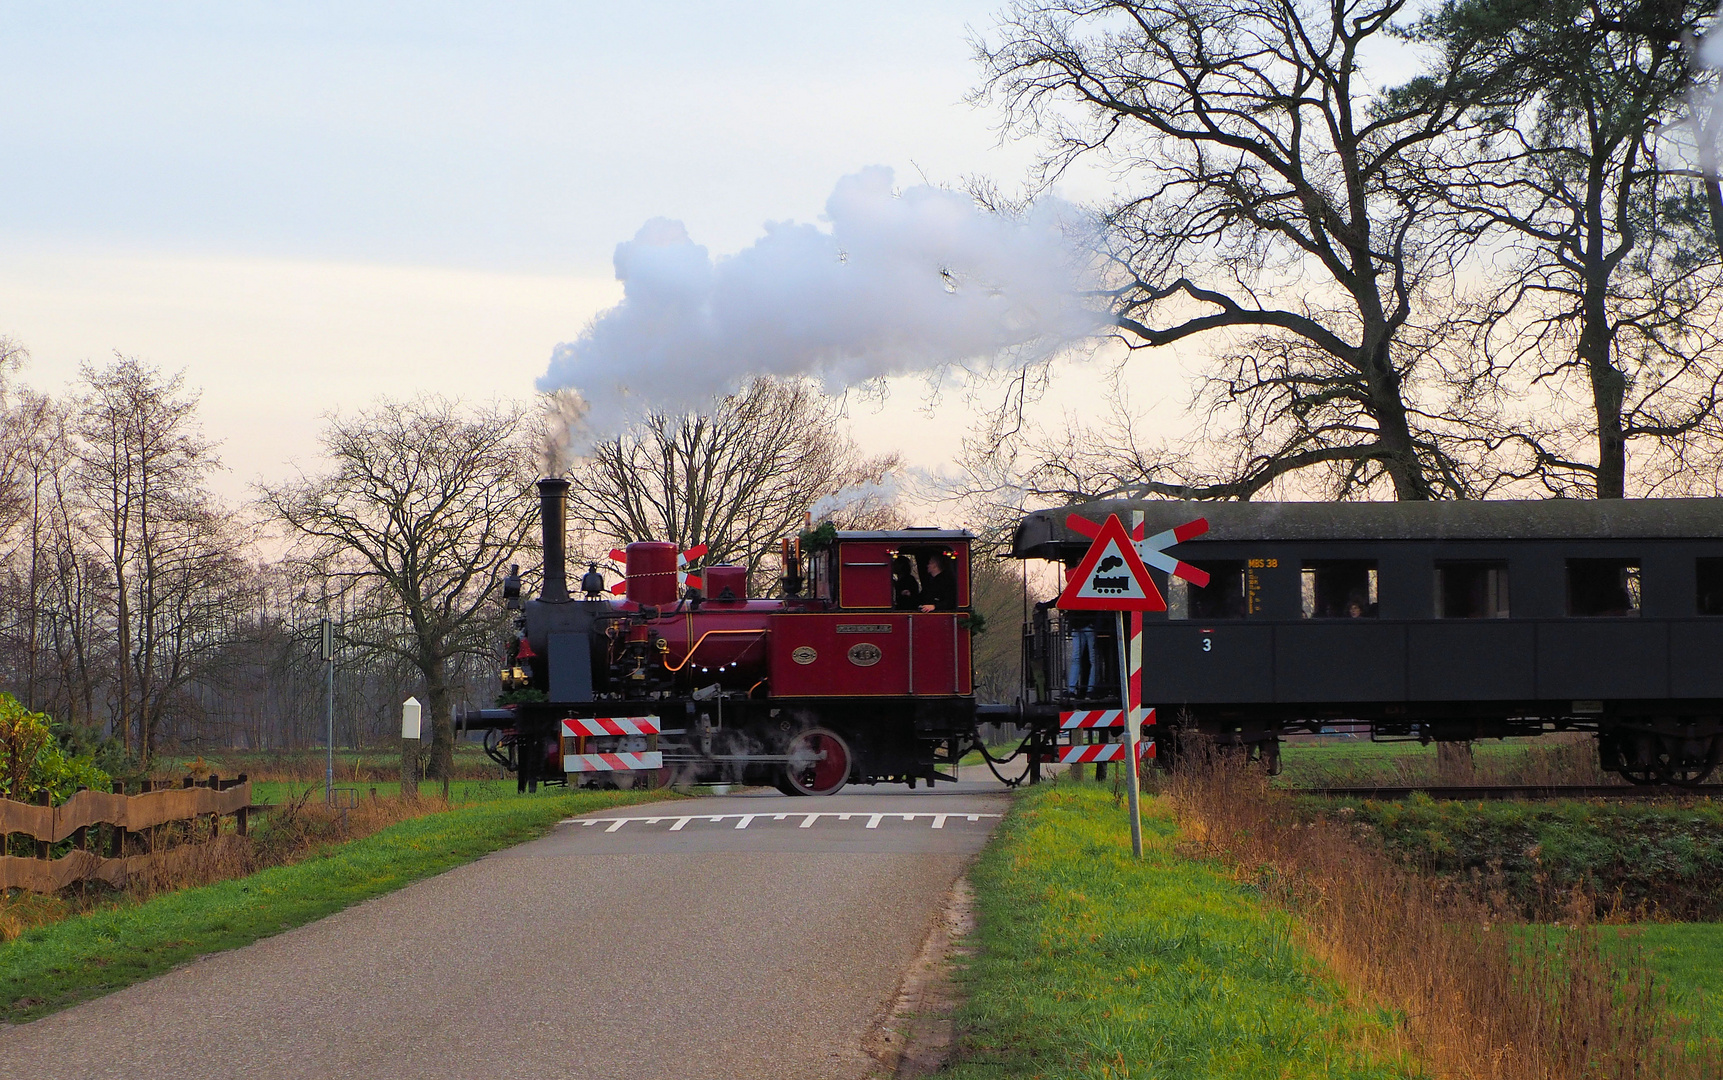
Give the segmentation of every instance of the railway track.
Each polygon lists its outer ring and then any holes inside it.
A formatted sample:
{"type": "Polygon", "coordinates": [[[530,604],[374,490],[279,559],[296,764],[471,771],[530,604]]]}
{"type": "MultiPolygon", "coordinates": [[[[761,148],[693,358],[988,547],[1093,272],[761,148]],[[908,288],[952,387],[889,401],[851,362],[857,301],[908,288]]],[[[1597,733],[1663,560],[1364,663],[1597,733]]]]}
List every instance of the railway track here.
{"type": "Polygon", "coordinates": [[[1421,792],[1435,799],[1463,801],[1498,800],[1546,800],[1579,799],[1647,800],[1709,798],[1723,797],[1723,784],[1706,784],[1693,787],[1609,785],[1493,785],[1471,786],[1437,785],[1291,788],[1294,794],[1344,798],[1400,800],[1421,792]]]}

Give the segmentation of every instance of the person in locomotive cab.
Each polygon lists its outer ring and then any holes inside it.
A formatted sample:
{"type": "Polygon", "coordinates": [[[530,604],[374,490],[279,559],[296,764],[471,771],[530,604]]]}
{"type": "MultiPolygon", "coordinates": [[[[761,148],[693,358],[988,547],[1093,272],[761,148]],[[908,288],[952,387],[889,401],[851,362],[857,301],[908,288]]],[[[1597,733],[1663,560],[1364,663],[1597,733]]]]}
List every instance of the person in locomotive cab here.
{"type": "Polygon", "coordinates": [[[914,564],[912,559],[905,555],[897,555],[892,562],[892,572],[893,606],[894,610],[913,611],[921,605],[921,587],[914,574],[914,564]]]}
{"type": "Polygon", "coordinates": [[[924,612],[956,610],[957,605],[957,585],[955,575],[951,573],[946,555],[935,553],[928,558],[920,592],[920,610],[924,612]]]}

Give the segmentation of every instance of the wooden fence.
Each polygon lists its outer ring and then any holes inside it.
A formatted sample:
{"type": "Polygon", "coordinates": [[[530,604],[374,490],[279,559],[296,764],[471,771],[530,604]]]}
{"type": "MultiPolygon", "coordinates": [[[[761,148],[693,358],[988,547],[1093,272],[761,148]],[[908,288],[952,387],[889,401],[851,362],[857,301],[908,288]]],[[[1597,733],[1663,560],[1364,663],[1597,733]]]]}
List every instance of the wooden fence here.
{"type": "Polygon", "coordinates": [[[115,794],[83,790],[58,807],[47,805],[46,794],[37,805],[0,798],[0,866],[0,889],[20,888],[39,893],[56,893],[76,883],[97,880],[122,888],[129,877],[193,858],[201,845],[219,838],[221,817],[234,815],[238,834],[245,834],[252,795],[250,781],[243,775],[227,782],[213,776],[201,783],[186,776],[182,786],[171,787],[144,780],[140,794],[126,795],[122,783],[115,794]],[[183,844],[161,851],[156,850],[159,827],[176,822],[190,822],[205,817],[212,819],[209,834],[201,843],[183,844]],[[12,834],[24,834],[36,841],[36,858],[9,855],[12,834]],[[71,840],[74,849],[56,858],[50,858],[52,845],[71,840]]]}

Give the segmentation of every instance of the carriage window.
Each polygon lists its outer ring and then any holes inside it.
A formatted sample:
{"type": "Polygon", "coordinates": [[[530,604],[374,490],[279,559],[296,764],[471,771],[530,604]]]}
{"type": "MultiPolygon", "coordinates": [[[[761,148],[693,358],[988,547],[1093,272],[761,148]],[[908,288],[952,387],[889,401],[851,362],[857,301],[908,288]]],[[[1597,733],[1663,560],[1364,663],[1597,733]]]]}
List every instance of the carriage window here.
{"type": "Polygon", "coordinates": [[[1506,618],[1509,614],[1508,573],[1506,563],[1478,561],[1437,562],[1435,569],[1435,613],[1437,618],[1506,618]]]}
{"type": "Polygon", "coordinates": [[[1605,617],[1638,616],[1640,607],[1640,565],[1637,559],[1568,559],[1567,564],[1568,615],[1575,617],[1605,617]]]}
{"type": "Polygon", "coordinates": [[[1698,614],[1704,616],[1723,616],[1723,558],[1699,558],[1697,562],[1697,606],[1698,614]]]}
{"type": "Polygon", "coordinates": [[[1211,560],[1191,564],[1210,574],[1210,584],[1205,587],[1195,586],[1173,575],[1168,578],[1168,618],[1209,620],[1244,618],[1248,612],[1245,588],[1245,563],[1241,560],[1211,560]]]}
{"type": "Polygon", "coordinates": [[[1375,618],[1378,610],[1378,584],[1377,565],[1374,560],[1320,560],[1303,562],[1301,582],[1304,618],[1375,618]]]}

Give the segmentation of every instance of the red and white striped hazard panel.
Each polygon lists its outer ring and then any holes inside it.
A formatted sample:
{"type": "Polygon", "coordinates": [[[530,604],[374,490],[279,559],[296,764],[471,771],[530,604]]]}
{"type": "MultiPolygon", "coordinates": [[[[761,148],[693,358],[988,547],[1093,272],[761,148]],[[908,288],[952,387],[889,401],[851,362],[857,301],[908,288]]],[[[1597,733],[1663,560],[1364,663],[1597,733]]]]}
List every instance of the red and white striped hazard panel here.
{"type": "MultiPolygon", "coordinates": [[[[1062,711],[1060,727],[1063,730],[1101,728],[1116,728],[1125,726],[1125,710],[1062,711]]],[[[1155,709],[1147,709],[1144,719],[1145,726],[1155,724],[1155,709]]]]}
{"type": "Polygon", "coordinates": [[[1064,764],[1078,764],[1096,762],[1123,761],[1126,756],[1126,744],[1120,743],[1099,743],[1061,747],[1058,762],[1064,764]]]}
{"type": "Polygon", "coordinates": [[[1123,727],[1125,723],[1125,710],[1091,710],[1066,712],[1061,713],[1061,729],[1078,729],[1123,727]]]}
{"type": "Polygon", "coordinates": [[[661,729],[660,717],[655,716],[638,717],[600,718],[567,718],[562,721],[562,733],[565,737],[621,735],[646,735],[659,733],[661,729]]]}
{"type": "Polygon", "coordinates": [[[638,752],[599,753],[564,755],[564,771],[571,773],[636,770],[655,770],[662,767],[662,752],[658,751],[638,752]]]}
{"type": "MultiPolygon", "coordinates": [[[[1095,762],[1123,761],[1126,757],[1126,744],[1122,742],[1101,743],[1060,747],[1059,764],[1079,764],[1095,762]]],[[[1139,741],[1139,759],[1155,757],[1155,748],[1152,740],[1139,741]]]]}

